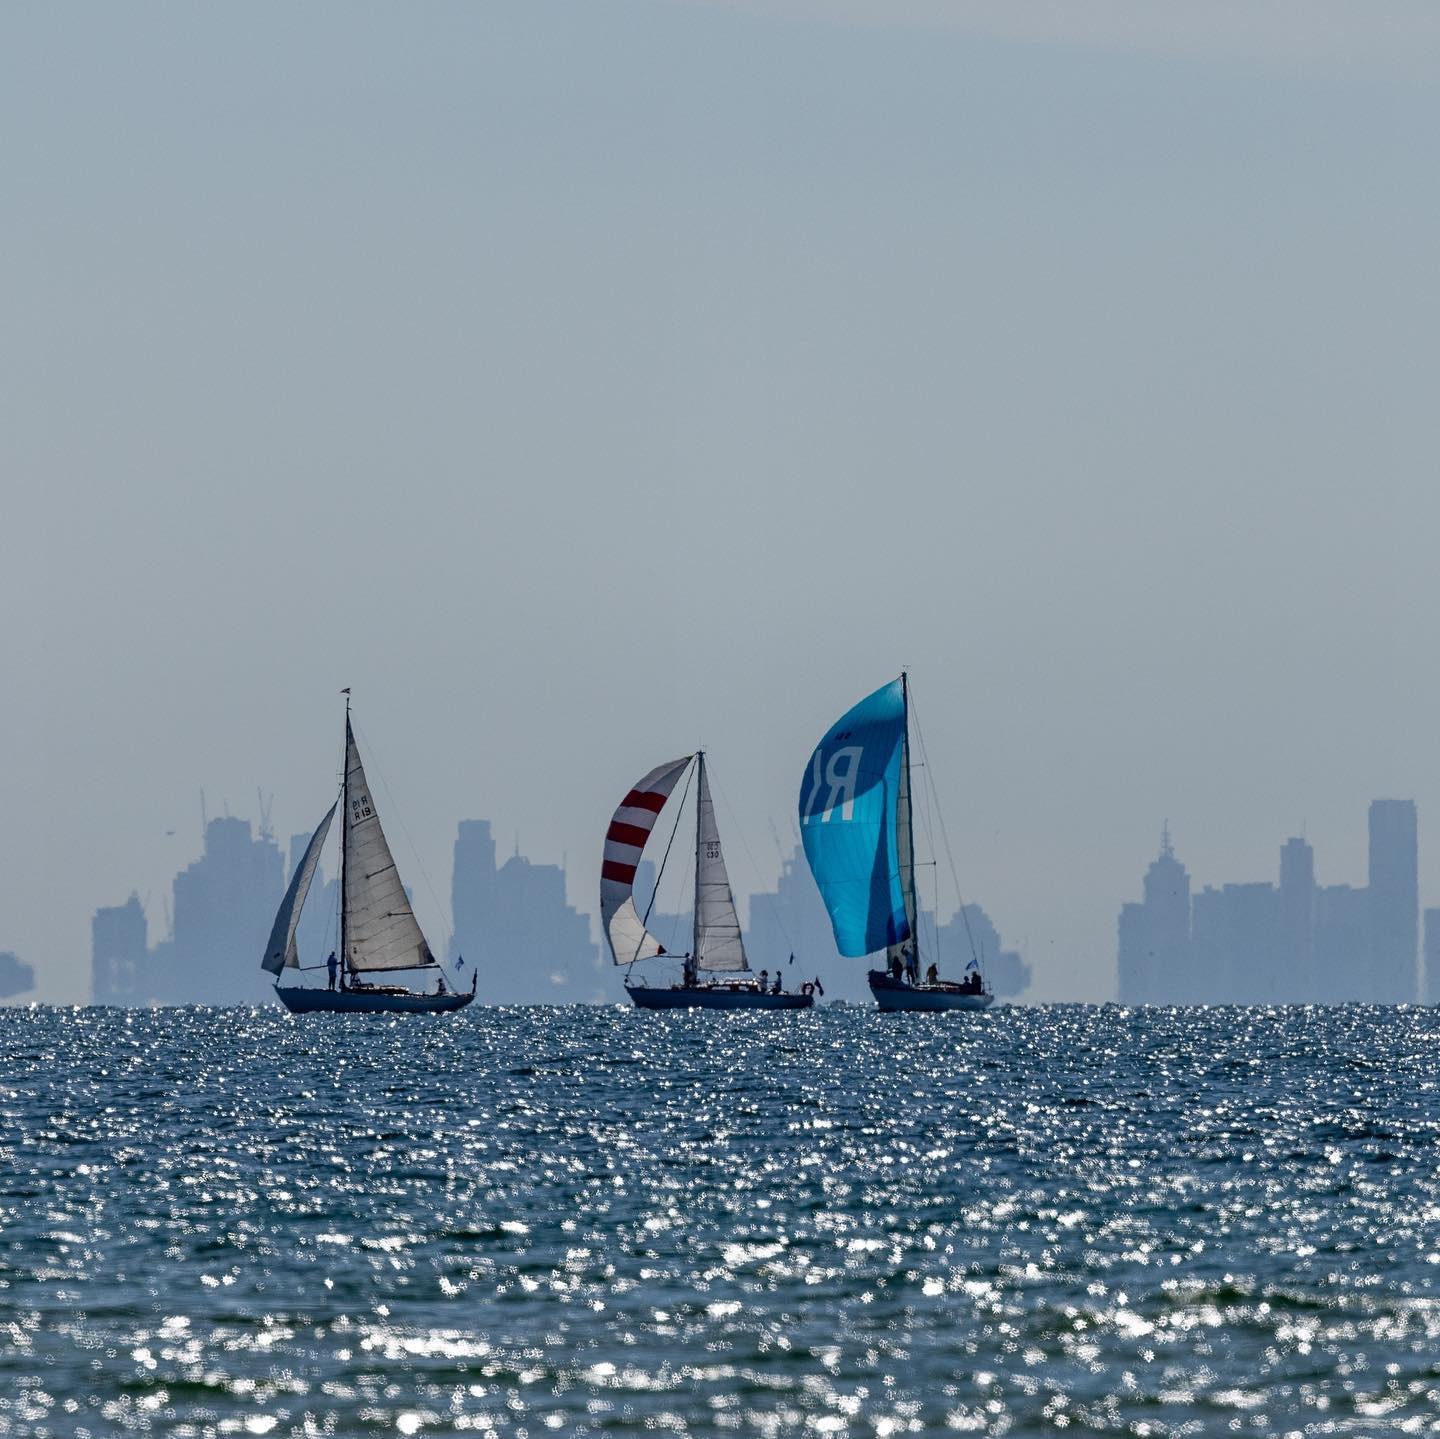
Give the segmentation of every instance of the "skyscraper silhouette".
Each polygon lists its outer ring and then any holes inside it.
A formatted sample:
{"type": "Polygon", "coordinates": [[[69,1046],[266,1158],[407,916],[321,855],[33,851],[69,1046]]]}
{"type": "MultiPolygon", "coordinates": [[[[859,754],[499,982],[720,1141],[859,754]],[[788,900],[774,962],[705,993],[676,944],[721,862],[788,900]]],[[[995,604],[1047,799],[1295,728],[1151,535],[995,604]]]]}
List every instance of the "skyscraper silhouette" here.
{"type": "Polygon", "coordinates": [[[1371,943],[1371,908],[1369,891],[1364,888],[1338,884],[1316,888],[1316,950],[1314,987],[1309,994],[1296,993],[1292,998],[1322,1003],[1339,1003],[1370,1000],[1375,996],[1369,962],[1371,943]]]}
{"type": "Polygon", "coordinates": [[[269,981],[258,966],[283,890],[283,859],[270,835],[254,836],[248,820],[226,817],[208,822],[202,856],[174,877],[174,934],[145,950],[145,916],[135,895],[123,906],[98,910],[92,922],[92,987],[96,1001],[123,1004],[261,1004],[269,998],[269,981]]]}
{"type": "Polygon", "coordinates": [[[1202,1002],[1191,962],[1191,890],[1189,874],[1175,856],[1167,822],[1163,829],[1160,853],[1148,868],[1143,883],[1143,901],[1122,906],[1119,929],[1118,990],[1120,1001],[1125,1004],[1202,1002]]]}
{"type": "Polygon", "coordinates": [[[1303,838],[1292,837],[1282,846],[1280,860],[1279,914],[1281,962],[1295,994],[1312,995],[1316,988],[1315,941],[1316,907],[1316,887],[1313,849],[1303,838]]]}
{"type": "Polygon", "coordinates": [[[92,997],[95,1004],[128,1005],[144,1002],[143,986],[148,955],[147,919],[138,897],[133,891],[125,905],[97,909],[92,919],[92,997]]]}
{"type": "Polygon", "coordinates": [[[1412,1002],[1417,998],[1418,900],[1418,859],[1416,806],[1412,800],[1377,799],[1371,803],[1369,814],[1369,874],[1372,982],[1374,998],[1379,1002],[1412,1002]]]}
{"type": "Polygon", "coordinates": [[[600,952],[591,939],[589,918],[568,904],[564,868],[532,862],[517,852],[502,864],[497,864],[496,846],[488,820],[461,820],[455,845],[452,879],[453,935],[450,952],[478,970],[478,998],[482,1003],[507,1004],[606,1002],[624,996],[612,972],[600,964],[600,952]]]}

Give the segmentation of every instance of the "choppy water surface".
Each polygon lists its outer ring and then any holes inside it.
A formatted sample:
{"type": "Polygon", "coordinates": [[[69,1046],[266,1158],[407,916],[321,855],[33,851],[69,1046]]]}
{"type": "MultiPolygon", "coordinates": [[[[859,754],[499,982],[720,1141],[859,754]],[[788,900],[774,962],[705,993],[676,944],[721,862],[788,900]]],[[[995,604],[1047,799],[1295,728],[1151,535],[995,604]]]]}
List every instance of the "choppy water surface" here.
{"type": "Polygon", "coordinates": [[[0,1433],[32,1435],[433,1433],[897,1434],[901,1433],[1374,1434],[1440,1430],[1440,1164],[1436,1013],[1420,1010],[1132,1011],[1062,1007],[943,1018],[829,1008],[809,1015],[643,1014],[624,1009],[478,1010],[450,1019],[289,1018],[274,1010],[0,1012],[0,1433]]]}

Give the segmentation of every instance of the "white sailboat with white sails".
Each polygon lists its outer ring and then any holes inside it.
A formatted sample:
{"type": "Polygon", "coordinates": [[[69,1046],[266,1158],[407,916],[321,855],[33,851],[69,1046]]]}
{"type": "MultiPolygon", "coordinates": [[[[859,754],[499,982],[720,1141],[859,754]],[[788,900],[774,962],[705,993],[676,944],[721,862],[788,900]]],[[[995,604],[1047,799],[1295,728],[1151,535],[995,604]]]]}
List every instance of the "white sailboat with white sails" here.
{"type": "Polygon", "coordinates": [[[651,1009],[694,1008],[723,1009],[802,1009],[812,1007],[816,985],[806,984],[798,994],[783,991],[778,965],[773,985],[760,983],[750,969],[714,814],[704,751],[656,767],[626,792],[607,829],[601,884],[602,923],[616,964],[627,967],[626,989],[636,1006],[651,1009]],[[696,787],[695,880],[694,924],[690,953],[683,955],[680,981],[667,986],[638,984],[631,979],[631,967],[641,961],[669,956],[666,949],[647,927],[634,902],[633,885],[647,839],[679,780],[692,766],[696,787]],[[718,977],[701,980],[701,973],[718,977]]]}
{"type": "Polygon", "coordinates": [[[458,1010],[474,1000],[476,972],[468,992],[451,991],[413,912],[378,815],[352,729],[347,691],[344,771],[340,797],[316,828],[279,908],[261,967],[276,976],[275,993],[291,1012],[431,1013],[458,1010]],[[300,917],[336,808],[341,810],[339,944],[325,964],[304,966],[300,961],[296,938],[300,917]],[[429,972],[437,975],[436,989],[425,992],[394,981],[395,976],[429,972]],[[327,969],[328,987],[299,983],[302,971],[327,969]]]}

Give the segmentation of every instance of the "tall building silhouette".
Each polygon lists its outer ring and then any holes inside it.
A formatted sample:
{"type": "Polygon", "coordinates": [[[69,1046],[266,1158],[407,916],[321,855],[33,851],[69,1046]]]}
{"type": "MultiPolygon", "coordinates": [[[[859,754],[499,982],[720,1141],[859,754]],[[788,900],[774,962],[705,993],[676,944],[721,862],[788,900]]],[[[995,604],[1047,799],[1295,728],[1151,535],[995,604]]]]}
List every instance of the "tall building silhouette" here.
{"type": "Polygon", "coordinates": [[[1316,897],[1314,854],[1312,847],[1302,838],[1292,837],[1282,846],[1280,860],[1279,914],[1281,955],[1284,972],[1289,975],[1298,994],[1314,995],[1317,984],[1315,945],[1316,897]]]}
{"type": "Polygon", "coordinates": [[[190,1004],[260,1004],[270,999],[269,980],[258,967],[283,890],[283,859],[270,834],[253,835],[249,821],[225,816],[207,823],[202,856],[174,877],[173,888],[173,934],[147,950],[144,946],[144,913],[133,894],[126,905],[97,911],[92,923],[92,987],[97,1002],[149,1005],[190,1004]]]}
{"type": "Polygon", "coordinates": [[[1412,800],[1376,799],[1369,809],[1369,871],[1371,950],[1374,996],[1379,1002],[1413,1002],[1417,997],[1416,968],[1418,944],[1418,859],[1416,806],[1412,800]]]}
{"type": "Polygon", "coordinates": [[[450,953],[478,969],[478,1001],[495,1004],[605,1002],[623,998],[623,991],[608,966],[601,966],[600,951],[591,939],[589,918],[569,905],[566,895],[566,876],[563,867],[534,863],[517,852],[499,865],[490,822],[482,820],[461,820],[455,845],[452,879],[453,934],[450,953]]]}
{"type": "Polygon", "coordinates": [[[284,863],[278,847],[268,834],[253,836],[250,821],[227,817],[211,820],[206,827],[204,854],[174,878],[174,928],[167,1002],[220,1005],[261,1003],[270,997],[270,979],[258,967],[284,888],[284,863]]]}
{"type": "Polygon", "coordinates": [[[1191,963],[1191,880],[1185,868],[1174,855],[1168,824],[1163,828],[1160,853],[1148,868],[1143,881],[1143,900],[1123,905],[1119,922],[1118,993],[1123,1004],[1200,1002],[1191,963]]]}
{"type": "Polygon", "coordinates": [[[1257,882],[1225,885],[1218,889],[1207,886],[1195,897],[1192,952],[1194,971],[1185,1002],[1259,1004],[1280,1002],[1283,988],[1277,963],[1280,947],[1280,894],[1274,884],[1257,882]]]}
{"type": "Polygon", "coordinates": [[[1294,993],[1293,1000],[1329,1004],[1373,1000],[1373,980],[1369,966],[1371,941],[1371,909],[1369,892],[1365,888],[1339,884],[1316,888],[1316,950],[1314,988],[1308,993],[1294,993]]]}
{"type": "Polygon", "coordinates": [[[146,917],[138,897],[133,891],[125,905],[97,909],[92,919],[92,998],[94,1003],[108,1005],[130,1005],[142,1002],[142,988],[148,956],[148,929],[146,917]]]}

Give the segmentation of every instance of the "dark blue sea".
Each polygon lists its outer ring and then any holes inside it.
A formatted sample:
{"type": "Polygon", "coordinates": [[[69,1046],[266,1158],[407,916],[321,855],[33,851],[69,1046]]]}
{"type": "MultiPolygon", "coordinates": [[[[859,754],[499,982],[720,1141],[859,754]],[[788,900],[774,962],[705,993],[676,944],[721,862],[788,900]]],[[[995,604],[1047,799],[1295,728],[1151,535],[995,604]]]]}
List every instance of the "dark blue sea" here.
{"type": "Polygon", "coordinates": [[[646,1014],[619,1008],[477,1009],[449,1019],[289,1018],[278,1010],[0,1011],[0,1434],[10,1435],[850,1435],[925,1434],[1362,1435],[1440,1432],[1440,1017],[1425,1009],[1158,1010],[1058,1007],[929,1018],[836,1007],[805,1015],[646,1014]]]}

